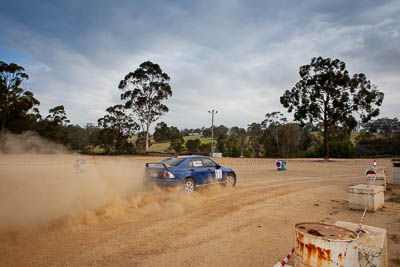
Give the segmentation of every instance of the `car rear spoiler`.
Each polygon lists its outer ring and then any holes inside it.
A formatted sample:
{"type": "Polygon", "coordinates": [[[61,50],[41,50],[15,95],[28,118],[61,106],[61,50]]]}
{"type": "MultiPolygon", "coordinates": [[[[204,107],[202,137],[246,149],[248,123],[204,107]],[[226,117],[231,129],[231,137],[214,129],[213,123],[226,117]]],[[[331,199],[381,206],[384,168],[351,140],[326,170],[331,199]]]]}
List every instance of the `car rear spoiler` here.
{"type": "Polygon", "coordinates": [[[159,162],[157,163],[148,163],[144,164],[146,165],[146,168],[157,167],[154,165],[158,165],[158,166],[162,165],[163,167],[163,168],[167,169],[172,166],[169,165],[164,163],[159,163],[159,162]]]}

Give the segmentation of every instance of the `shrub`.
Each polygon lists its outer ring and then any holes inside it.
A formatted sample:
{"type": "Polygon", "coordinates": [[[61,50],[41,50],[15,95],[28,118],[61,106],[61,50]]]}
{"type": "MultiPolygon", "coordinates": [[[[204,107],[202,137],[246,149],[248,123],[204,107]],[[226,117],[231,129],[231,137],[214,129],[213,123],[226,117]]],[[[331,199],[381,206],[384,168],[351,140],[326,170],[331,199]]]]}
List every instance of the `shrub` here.
{"type": "MultiPolygon", "coordinates": [[[[332,158],[350,158],[354,156],[354,147],[350,141],[351,140],[344,140],[340,141],[328,141],[329,157],[332,158]]],[[[323,143],[318,143],[317,145],[309,149],[306,153],[306,157],[313,158],[319,158],[324,157],[324,150],[323,143]]]]}

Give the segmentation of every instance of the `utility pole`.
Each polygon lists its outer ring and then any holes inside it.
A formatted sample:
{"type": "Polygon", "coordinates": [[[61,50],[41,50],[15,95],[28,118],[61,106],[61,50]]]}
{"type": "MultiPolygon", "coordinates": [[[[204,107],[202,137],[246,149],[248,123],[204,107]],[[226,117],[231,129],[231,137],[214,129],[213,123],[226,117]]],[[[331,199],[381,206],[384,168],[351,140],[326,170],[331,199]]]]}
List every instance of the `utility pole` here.
{"type": "Polygon", "coordinates": [[[214,149],[213,148],[213,141],[214,137],[213,133],[214,127],[214,114],[218,113],[218,111],[213,109],[211,111],[207,111],[212,114],[212,119],[211,134],[211,139],[212,137],[211,144],[211,155],[209,156],[213,156],[214,149]]]}

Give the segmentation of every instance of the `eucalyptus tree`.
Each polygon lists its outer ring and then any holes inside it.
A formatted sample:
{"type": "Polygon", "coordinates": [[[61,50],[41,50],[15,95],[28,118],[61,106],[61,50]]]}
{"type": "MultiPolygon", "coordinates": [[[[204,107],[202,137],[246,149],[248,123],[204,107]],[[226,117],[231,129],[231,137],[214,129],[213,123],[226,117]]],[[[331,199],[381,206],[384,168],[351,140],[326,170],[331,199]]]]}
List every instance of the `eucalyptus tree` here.
{"type": "Polygon", "coordinates": [[[287,120],[281,112],[277,111],[269,113],[268,112],[265,116],[265,120],[261,121],[261,125],[264,131],[266,131],[270,132],[273,137],[276,144],[277,150],[278,155],[281,155],[280,128],[287,123],[287,120]]]}
{"type": "Polygon", "coordinates": [[[372,120],[369,122],[363,125],[364,129],[370,132],[377,132],[382,133],[390,137],[394,134],[399,134],[400,132],[400,122],[398,118],[396,117],[392,119],[385,117],[386,118],[381,118],[376,120],[372,120]]]}
{"type": "Polygon", "coordinates": [[[164,114],[169,111],[168,107],[162,102],[172,96],[172,90],[169,83],[170,77],[161,70],[160,66],[149,61],[146,61],[139,66],[135,71],[128,74],[120,82],[119,89],[123,91],[121,95],[121,99],[126,101],[124,106],[127,108],[132,109],[133,113],[137,115],[144,131],[146,132],[146,152],[149,150],[149,133],[151,124],[159,119],[164,114]]]}
{"type": "Polygon", "coordinates": [[[324,158],[329,159],[328,142],[330,128],[339,126],[350,130],[358,126],[355,116],[359,116],[362,122],[365,123],[379,115],[379,107],[383,103],[384,94],[378,90],[376,85],[367,80],[366,75],[362,73],[355,74],[351,77],[346,69],[346,64],[338,59],[334,59],[318,57],[319,58],[312,58],[311,63],[300,67],[299,73],[301,78],[291,90],[287,90],[280,98],[280,102],[290,112],[294,111],[294,119],[304,125],[307,120],[311,123],[316,122],[323,122],[324,146],[324,158]]]}
{"type": "Polygon", "coordinates": [[[193,153],[198,152],[199,150],[199,148],[201,144],[201,140],[199,139],[190,139],[186,141],[185,146],[188,152],[193,153]]]}
{"type": "Polygon", "coordinates": [[[66,145],[70,144],[72,140],[70,138],[69,134],[72,132],[68,131],[73,129],[71,127],[68,129],[67,124],[71,121],[67,117],[67,115],[63,105],[59,105],[49,109],[49,114],[46,118],[39,121],[36,126],[36,130],[39,134],[41,136],[52,141],[66,145]]]}
{"type": "Polygon", "coordinates": [[[246,149],[247,137],[247,133],[246,129],[237,127],[238,126],[235,126],[229,129],[229,135],[228,142],[232,141],[234,143],[240,148],[240,155],[243,156],[246,149]]]}
{"type": "Polygon", "coordinates": [[[253,156],[254,157],[258,158],[262,149],[262,138],[263,130],[260,123],[252,122],[254,123],[249,124],[247,129],[247,133],[249,137],[249,145],[251,149],[253,156]]]}
{"type": "MultiPolygon", "coordinates": [[[[98,126],[103,129],[103,135],[106,141],[108,146],[114,146],[117,154],[120,154],[124,144],[126,143],[128,138],[132,136],[139,129],[139,125],[126,113],[125,105],[118,105],[112,106],[106,109],[107,113],[104,117],[98,120],[98,126]]],[[[111,149],[107,148],[108,152],[111,149]]]]}
{"type": "MultiPolygon", "coordinates": [[[[23,82],[29,78],[28,74],[26,74],[24,68],[14,63],[8,64],[0,60],[0,118],[1,122],[0,125],[1,129],[0,132],[0,151],[3,151],[5,147],[5,134],[7,125],[7,121],[11,114],[16,115],[26,115],[31,109],[40,104],[40,102],[34,97],[32,92],[24,90],[23,86],[23,82]]],[[[38,111],[36,108],[35,111],[38,115],[38,111]]]]}
{"type": "Polygon", "coordinates": [[[170,130],[168,126],[165,122],[161,122],[156,124],[155,130],[153,134],[153,137],[156,142],[167,142],[170,138],[170,130]]]}
{"type": "Polygon", "coordinates": [[[185,141],[182,135],[178,129],[177,127],[171,126],[170,128],[169,126],[169,131],[170,147],[168,148],[176,150],[174,151],[178,153],[182,152],[185,141]]]}
{"type": "Polygon", "coordinates": [[[63,105],[60,105],[53,108],[49,109],[49,114],[46,118],[46,120],[48,120],[57,125],[61,126],[65,125],[70,122],[70,121],[67,117],[65,109],[63,105]]]}

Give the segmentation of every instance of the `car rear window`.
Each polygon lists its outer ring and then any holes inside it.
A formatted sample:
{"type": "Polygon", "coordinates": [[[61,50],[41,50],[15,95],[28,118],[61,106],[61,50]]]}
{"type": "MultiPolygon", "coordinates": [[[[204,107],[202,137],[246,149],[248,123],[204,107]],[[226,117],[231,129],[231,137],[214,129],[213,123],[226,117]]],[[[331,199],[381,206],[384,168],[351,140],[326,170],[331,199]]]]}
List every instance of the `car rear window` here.
{"type": "Polygon", "coordinates": [[[182,158],[168,158],[164,160],[163,159],[162,163],[167,164],[171,166],[176,166],[180,164],[184,159],[182,158]]]}

